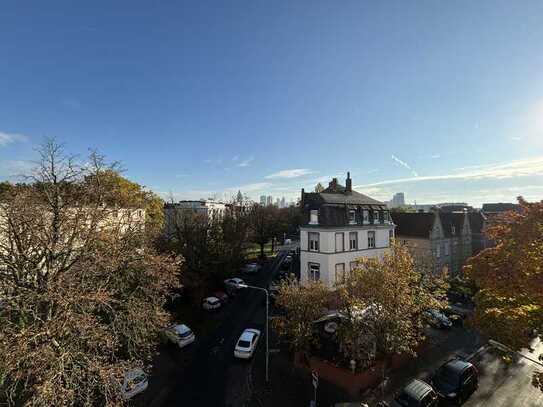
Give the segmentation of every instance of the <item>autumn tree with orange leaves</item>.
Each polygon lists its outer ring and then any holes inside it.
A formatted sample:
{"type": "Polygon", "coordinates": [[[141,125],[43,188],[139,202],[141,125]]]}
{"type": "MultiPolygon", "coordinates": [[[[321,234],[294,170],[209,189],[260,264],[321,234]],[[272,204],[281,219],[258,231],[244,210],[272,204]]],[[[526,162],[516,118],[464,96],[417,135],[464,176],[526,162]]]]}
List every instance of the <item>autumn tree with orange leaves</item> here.
{"type": "MultiPolygon", "coordinates": [[[[483,251],[469,260],[464,269],[467,276],[473,280],[479,290],[475,297],[476,308],[473,323],[488,337],[503,343],[514,349],[527,348],[535,329],[541,336],[543,325],[543,201],[538,203],[529,203],[519,196],[520,212],[509,212],[501,216],[488,230],[488,236],[495,241],[496,245],[483,251]]],[[[540,380],[537,384],[543,389],[540,380]]]]}
{"type": "Polygon", "coordinates": [[[15,406],[115,406],[125,404],[119,391],[125,372],[135,368],[147,368],[156,348],[159,334],[169,323],[169,316],[163,309],[164,302],[172,289],[178,285],[180,264],[174,257],[157,254],[147,242],[144,220],[137,209],[119,207],[115,198],[118,191],[108,181],[115,168],[105,163],[102,156],[92,153],[83,165],[80,160],[65,154],[62,146],[50,140],[39,149],[40,161],[26,184],[6,189],[0,198],[0,405],[15,406]]]}

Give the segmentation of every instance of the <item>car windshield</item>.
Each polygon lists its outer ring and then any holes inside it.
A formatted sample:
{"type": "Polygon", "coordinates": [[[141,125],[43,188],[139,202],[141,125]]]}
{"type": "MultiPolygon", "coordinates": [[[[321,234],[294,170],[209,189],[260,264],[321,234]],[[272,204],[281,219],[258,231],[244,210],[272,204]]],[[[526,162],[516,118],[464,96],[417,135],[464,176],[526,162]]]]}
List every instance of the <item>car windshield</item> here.
{"type": "Polygon", "coordinates": [[[180,337],[183,338],[189,337],[192,333],[190,330],[188,330],[182,333],[180,333],[180,337]]]}
{"type": "Polygon", "coordinates": [[[133,378],[127,379],[125,383],[125,389],[128,391],[130,391],[139,384],[145,381],[146,379],[146,375],[145,377],[144,373],[133,378]]]}
{"type": "Polygon", "coordinates": [[[248,341],[243,340],[239,340],[238,345],[238,347],[245,348],[249,348],[250,346],[250,342],[248,341]]]}

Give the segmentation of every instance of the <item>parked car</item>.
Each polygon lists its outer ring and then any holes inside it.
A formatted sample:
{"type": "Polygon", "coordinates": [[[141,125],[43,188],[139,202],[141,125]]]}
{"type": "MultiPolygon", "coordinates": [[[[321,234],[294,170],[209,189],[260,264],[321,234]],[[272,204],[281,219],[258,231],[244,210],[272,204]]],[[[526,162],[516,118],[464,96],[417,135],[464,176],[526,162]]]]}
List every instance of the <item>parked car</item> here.
{"type": "Polygon", "coordinates": [[[211,295],[219,299],[221,303],[223,305],[227,303],[229,299],[228,295],[225,292],[221,291],[216,291],[211,295]]]}
{"type": "Polygon", "coordinates": [[[167,328],[165,332],[167,338],[172,342],[176,344],[181,348],[182,348],[194,342],[196,337],[189,327],[183,324],[176,324],[178,325],[173,325],[167,328]]]}
{"type": "Polygon", "coordinates": [[[452,303],[448,305],[448,306],[444,311],[446,314],[457,315],[463,319],[469,316],[469,315],[472,311],[473,310],[463,307],[463,304],[459,303],[456,303],[452,304],[452,303]]]}
{"type": "Polygon", "coordinates": [[[224,280],[225,290],[227,294],[231,297],[235,297],[240,289],[239,285],[241,284],[245,284],[244,280],[240,278],[234,277],[236,278],[232,278],[224,280]]]}
{"type": "Polygon", "coordinates": [[[423,381],[414,378],[409,384],[404,387],[400,393],[396,396],[391,405],[391,407],[434,407],[438,406],[439,399],[437,394],[429,384],[423,381]]]}
{"type": "Polygon", "coordinates": [[[142,369],[137,368],[128,371],[125,373],[122,386],[121,387],[121,395],[124,400],[128,400],[138,394],[146,390],[148,386],[148,377],[142,369]]]}
{"type": "Polygon", "coordinates": [[[203,309],[208,310],[208,311],[217,309],[221,307],[221,303],[219,299],[211,296],[212,297],[208,297],[203,300],[202,305],[203,309]]]}
{"type": "Polygon", "coordinates": [[[248,263],[242,270],[242,272],[246,274],[257,274],[260,269],[260,265],[259,265],[256,263],[248,263]]]}
{"type": "Polygon", "coordinates": [[[441,398],[460,404],[466,400],[478,387],[478,372],[474,365],[466,361],[458,359],[453,359],[442,365],[435,373],[432,377],[431,382],[434,388],[441,398]]]}
{"type": "Polygon", "coordinates": [[[424,316],[430,325],[439,328],[443,329],[452,327],[452,323],[450,319],[440,311],[433,309],[424,312],[424,316]]]}
{"type": "Polygon", "coordinates": [[[251,358],[253,355],[259,340],[260,336],[260,331],[256,329],[245,329],[238,341],[235,347],[234,354],[235,358],[247,359],[251,358]]]}

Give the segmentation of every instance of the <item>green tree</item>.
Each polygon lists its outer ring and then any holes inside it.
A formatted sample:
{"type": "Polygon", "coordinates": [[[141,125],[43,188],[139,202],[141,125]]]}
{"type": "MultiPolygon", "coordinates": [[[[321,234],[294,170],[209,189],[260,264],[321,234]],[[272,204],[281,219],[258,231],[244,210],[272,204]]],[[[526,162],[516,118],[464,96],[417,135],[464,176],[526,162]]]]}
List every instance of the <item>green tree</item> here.
{"type": "Polygon", "coordinates": [[[260,246],[260,257],[265,258],[264,247],[274,236],[278,232],[275,223],[277,212],[277,208],[270,206],[263,206],[255,204],[251,209],[248,216],[250,233],[250,240],[260,246]]]}
{"type": "MultiPolygon", "coordinates": [[[[164,213],[163,209],[164,203],[162,199],[158,196],[144,187],[123,177],[116,166],[112,168],[104,169],[102,174],[100,174],[100,181],[108,192],[107,196],[102,197],[107,204],[112,206],[116,205],[123,208],[140,208],[145,210],[146,229],[149,236],[154,237],[161,232],[164,225],[164,213]]],[[[87,182],[95,182],[96,175],[90,175],[87,182]]]]}
{"type": "Polygon", "coordinates": [[[319,182],[319,184],[318,182],[314,189],[314,192],[319,193],[323,192],[325,189],[323,185],[319,182]]]}

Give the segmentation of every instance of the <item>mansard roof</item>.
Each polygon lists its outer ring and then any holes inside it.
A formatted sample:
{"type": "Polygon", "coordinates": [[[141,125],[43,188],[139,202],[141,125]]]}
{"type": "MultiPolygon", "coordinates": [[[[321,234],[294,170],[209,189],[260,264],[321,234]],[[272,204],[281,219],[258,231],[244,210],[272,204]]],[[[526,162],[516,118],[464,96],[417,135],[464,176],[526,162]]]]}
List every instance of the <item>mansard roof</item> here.
{"type": "Polygon", "coordinates": [[[330,187],[319,193],[314,192],[312,193],[304,193],[304,202],[315,204],[319,206],[325,204],[357,205],[369,205],[384,206],[385,204],[366,195],[355,191],[347,191],[345,187],[338,184],[334,188],[330,187]]]}
{"type": "MultiPolygon", "coordinates": [[[[399,236],[406,236],[422,238],[429,238],[434,222],[435,216],[434,212],[425,213],[391,212],[391,216],[393,221],[396,226],[396,234],[399,236]]],[[[462,212],[444,212],[440,211],[439,214],[444,235],[449,238],[455,236],[461,235],[464,227],[464,217],[466,213],[462,212]],[[453,235],[453,227],[454,226],[455,232],[453,235]]],[[[481,233],[484,226],[485,217],[479,212],[471,212],[467,213],[470,226],[472,233],[481,233]]]]}
{"type": "Polygon", "coordinates": [[[396,226],[396,236],[405,236],[429,239],[431,230],[434,222],[434,213],[411,212],[391,212],[391,216],[393,221],[396,226]]]}

